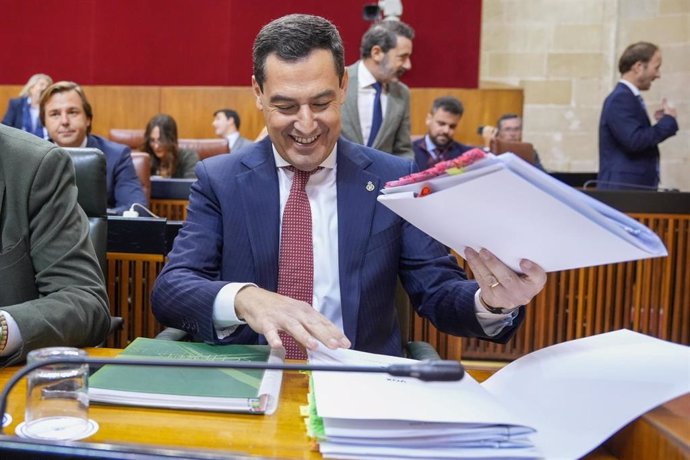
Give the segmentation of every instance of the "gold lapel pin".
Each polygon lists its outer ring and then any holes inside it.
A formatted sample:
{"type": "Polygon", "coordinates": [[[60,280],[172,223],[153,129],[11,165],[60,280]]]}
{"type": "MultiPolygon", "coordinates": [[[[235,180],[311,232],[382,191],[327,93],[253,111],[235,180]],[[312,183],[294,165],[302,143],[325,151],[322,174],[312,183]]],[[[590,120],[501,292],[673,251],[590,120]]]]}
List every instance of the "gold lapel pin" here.
{"type": "Polygon", "coordinates": [[[373,182],[369,181],[366,186],[366,190],[370,192],[374,191],[375,189],[375,184],[374,186],[373,182]]]}

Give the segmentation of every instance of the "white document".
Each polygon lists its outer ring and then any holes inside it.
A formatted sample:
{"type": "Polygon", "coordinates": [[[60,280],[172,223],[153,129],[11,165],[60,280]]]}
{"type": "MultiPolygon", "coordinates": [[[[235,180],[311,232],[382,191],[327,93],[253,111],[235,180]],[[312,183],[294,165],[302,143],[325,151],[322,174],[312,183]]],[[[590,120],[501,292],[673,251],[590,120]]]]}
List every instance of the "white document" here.
{"type": "Polygon", "coordinates": [[[466,246],[477,250],[485,247],[514,270],[519,271],[519,261],[524,258],[534,261],[548,272],[662,256],[668,255],[666,249],[656,234],[630,217],[555,179],[512,154],[505,154],[498,157],[489,157],[472,165],[463,173],[452,176],[439,176],[424,182],[384,189],[378,201],[429,235],[463,255],[466,246]],[[431,187],[432,193],[418,198],[417,194],[423,186],[431,187]]]}
{"type": "MultiPolygon", "coordinates": [[[[323,417],[327,439],[320,444],[325,457],[454,458],[468,457],[479,458],[580,458],[595,448],[625,425],[647,411],[669,400],[690,392],[690,348],[626,330],[621,330],[559,344],[536,351],[513,362],[480,385],[467,374],[461,382],[424,382],[378,374],[313,372],[313,381],[318,415],[323,417]]],[[[376,365],[382,366],[407,360],[347,350],[329,350],[324,348],[310,354],[310,362],[376,365]]]]}

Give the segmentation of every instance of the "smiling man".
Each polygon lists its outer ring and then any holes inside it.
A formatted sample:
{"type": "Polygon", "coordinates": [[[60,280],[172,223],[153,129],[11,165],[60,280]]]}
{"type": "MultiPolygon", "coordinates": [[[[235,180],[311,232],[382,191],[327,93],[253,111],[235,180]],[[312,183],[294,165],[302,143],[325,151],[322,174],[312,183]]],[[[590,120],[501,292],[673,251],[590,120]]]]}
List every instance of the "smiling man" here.
{"type": "Polygon", "coordinates": [[[40,118],[48,133],[50,140],[60,147],[84,147],[97,148],[105,154],[106,162],[106,182],[108,198],[108,212],[112,214],[121,214],[135,203],[147,206],[148,204],[142,185],[136,174],[131,157],[131,150],[127,146],[109,141],[100,136],[91,134],[93,110],[82,88],[74,82],[61,81],[49,86],[43,93],[40,103],[40,118]]]}
{"type": "Polygon", "coordinates": [[[410,136],[409,102],[410,94],[408,87],[399,80],[403,74],[411,69],[412,41],[414,37],[414,30],[405,23],[395,20],[384,20],[373,25],[364,35],[361,42],[361,60],[348,67],[349,84],[347,99],[342,112],[342,135],[353,142],[372,147],[381,151],[413,158],[410,136]]]}
{"type": "Polygon", "coordinates": [[[462,117],[464,110],[461,102],[456,98],[449,96],[444,96],[434,100],[430,113],[426,116],[427,134],[422,138],[417,140],[412,144],[418,169],[422,170],[432,167],[438,162],[453,159],[474,147],[461,144],[453,139],[454,133],[462,117]]]}
{"type": "Polygon", "coordinates": [[[627,47],[619,61],[619,69],[621,78],[611,94],[605,100],[601,115],[599,127],[599,160],[598,189],[657,189],[659,182],[659,143],[672,136],[678,131],[675,108],[671,107],[666,100],[662,98],[661,107],[654,115],[657,123],[652,126],[640,92],[649,90],[653,81],[661,77],[660,69],[662,62],[661,51],[655,44],[644,42],[638,42],[627,47]]]}
{"type": "Polygon", "coordinates": [[[413,162],[344,140],[340,135],[341,111],[349,81],[343,62],[343,45],[335,26],[321,17],[306,15],[289,15],[265,25],[254,42],[252,83],[258,109],[262,111],[269,136],[236,154],[212,157],[196,165],[198,181],[192,186],[188,216],[153,290],[154,314],[162,324],[187,331],[196,339],[212,343],[268,343],[273,347],[286,346],[289,358],[304,357],[298,345],[314,349],[317,339],[331,348],[344,347],[392,355],[402,354],[401,336],[394,301],[398,276],[419,313],[450,334],[482,337],[501,342],[510,339],[522,316],[522,306],[540,291],[547,277],[542,269],[530,261],[522,261],[523,276],[513,272],[486,250],[465,252],[478,281],[469,281],[444,247],[379,204],[376,197],[386,182],[413,172],[413,162]]]}

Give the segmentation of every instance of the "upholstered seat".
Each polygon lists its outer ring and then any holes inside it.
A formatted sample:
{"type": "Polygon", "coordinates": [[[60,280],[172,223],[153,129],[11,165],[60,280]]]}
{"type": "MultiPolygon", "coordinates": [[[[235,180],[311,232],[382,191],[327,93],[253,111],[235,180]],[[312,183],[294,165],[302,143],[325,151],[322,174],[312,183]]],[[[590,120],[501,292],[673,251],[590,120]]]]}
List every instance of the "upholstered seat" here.
{"type": "MultiPolygon", "coordinates": [[[[105,156],[100,150],[92,148],[65,148],[72,159],[75,169],[76,184],[78,191],[77,201],[87,216],[90,228],[90,237],[105,279],[107,279],[107,242],[108,238],[107,225],[107,199],[106,176],[106,161],[105,156]]],[[[111,317],[109,336],[115,331],[122,328],[123,320],[119,317],[111,317]]]]}
{"type": "Polygon", "coordinates": [[[148,202],[150,203],[151,195],[151,182],[150,178],[151,172],[151,158],[149,154],[145,152],[136,151],[132,151],[131,156],[136,173],[141,183],[148,202]]]}
{"type": "Polygon", "coordinates": [[[144,141],[144,136],[145,132],[144,129],[111,129],[109,132],[109,139],[115,142],[129,146],[131,149],[136,150],[140,149],[144,141]]]}
{"type": "Polygon", "coordinates": [[[179,138],[178,143],[179,147],[194,150],[198,155],[200,160],[219,154],[228,153],[230,149],[226,138],[209,138],[205,139],[185,138],[179,138]]]}
{"type": "Polygon", "coordinates": [[[100,150],[91,148],[67,148],[66,150],[71,157],[75,168],[76,182],[78,193],[77,201],[88,217],[90,228],[90,237],[104,275],[106,274],[107,265],[106,261],[107,241],[107,216],[106,165],[105,155],[100,150]]]}
{"type": "Polygon", "coordinates": [[[524,160],[531,164],[535,164],[536,160],[535,157],[533,144],[524,142],[515,142],[503,141],[496,139],[492,139],[489,147],[491,152],[497,155],[504,153],[511,152],[522,158],[524,160]]]}

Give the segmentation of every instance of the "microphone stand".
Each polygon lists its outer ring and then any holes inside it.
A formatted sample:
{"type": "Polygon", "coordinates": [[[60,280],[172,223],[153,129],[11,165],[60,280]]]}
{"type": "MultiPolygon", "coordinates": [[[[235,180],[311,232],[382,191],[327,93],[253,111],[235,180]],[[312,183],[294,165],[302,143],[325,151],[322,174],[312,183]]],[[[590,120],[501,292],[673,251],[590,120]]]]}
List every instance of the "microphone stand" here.
{"type": "MultiPolygon", "coordinates": [[[[165,367],[250,369],[267,370],[314,371],[339,372],[384,373],[399,377],[413,377],[423,381],[458,381],[464,377],[464,368],[459,362],[450,360],[427,360],[409,364],[393,364],[385,367],[346,365],[303,364],[275,364],[244,361],[205,361],[156,359],[144,360],[138,359],[116,358],[65,357],[63,358],[53,358],[29,364],[18,370],[9,380],[4,387],[0,396],[0,421],[5,414],[9,392],[25,376],[40,367],[57,364],[84,364],[96,366],[109,365],[165,367]]],[[[0,423],[0,436],[4,429],[0,423]]]]}

